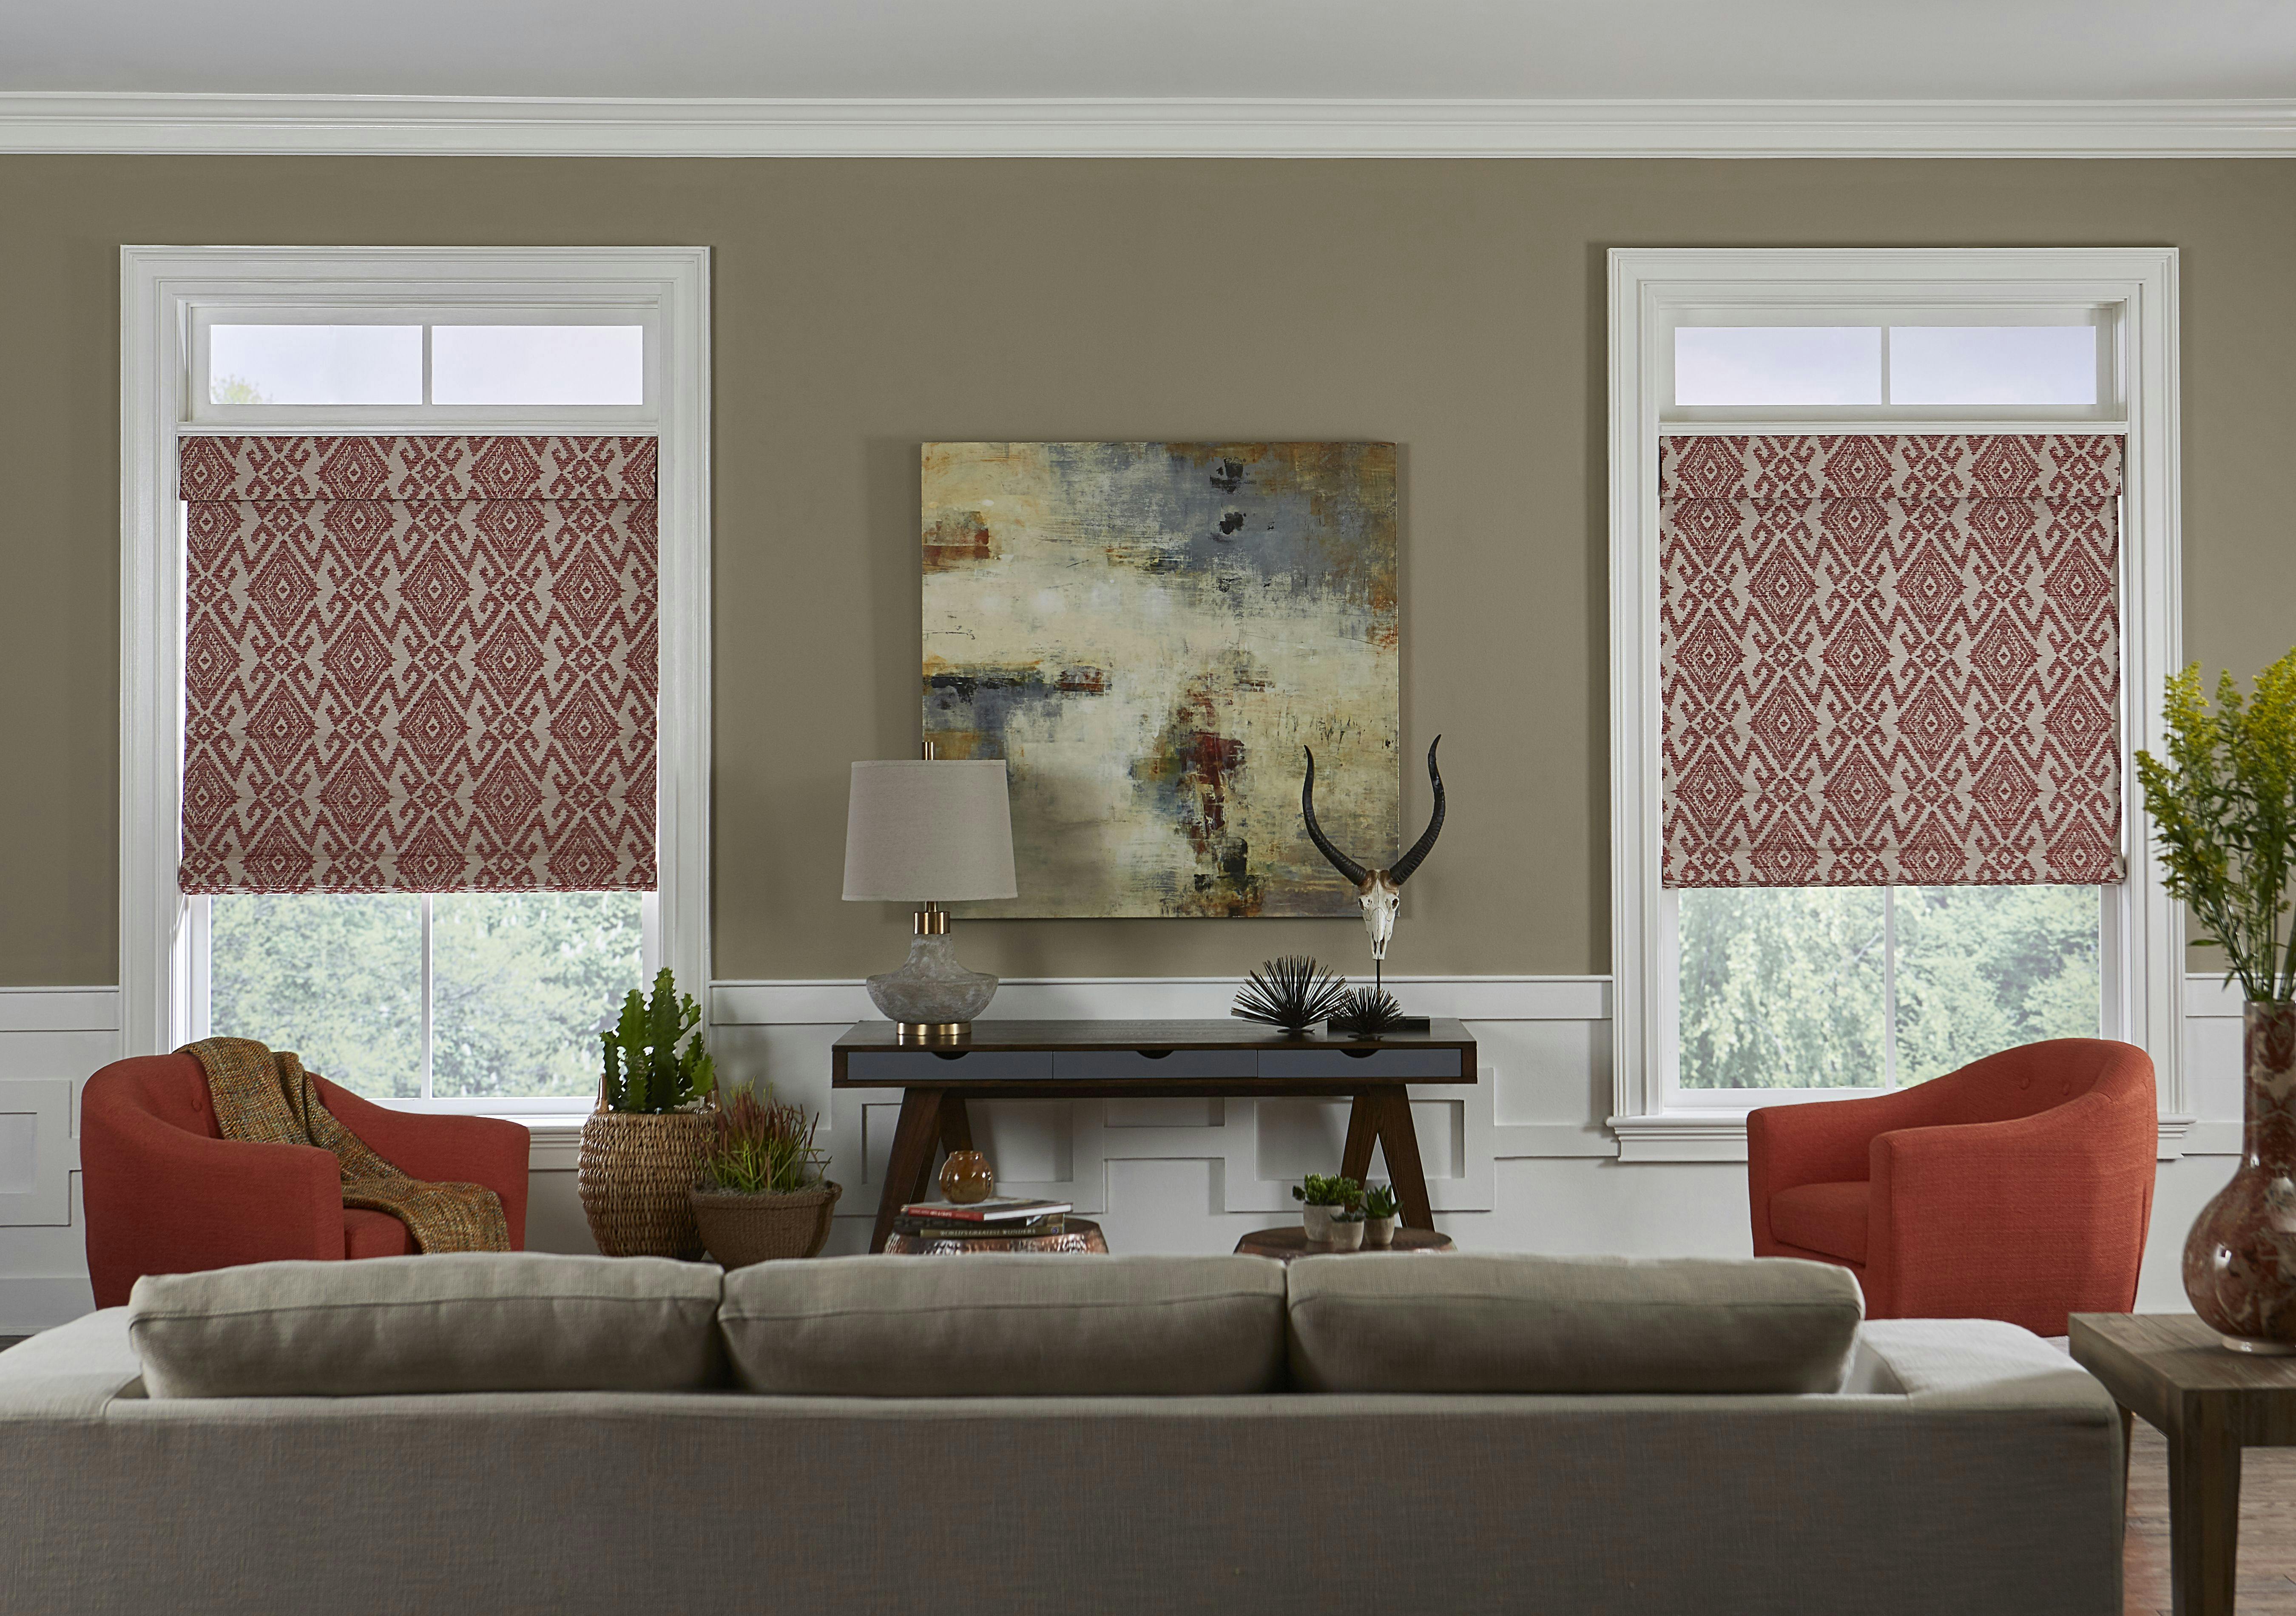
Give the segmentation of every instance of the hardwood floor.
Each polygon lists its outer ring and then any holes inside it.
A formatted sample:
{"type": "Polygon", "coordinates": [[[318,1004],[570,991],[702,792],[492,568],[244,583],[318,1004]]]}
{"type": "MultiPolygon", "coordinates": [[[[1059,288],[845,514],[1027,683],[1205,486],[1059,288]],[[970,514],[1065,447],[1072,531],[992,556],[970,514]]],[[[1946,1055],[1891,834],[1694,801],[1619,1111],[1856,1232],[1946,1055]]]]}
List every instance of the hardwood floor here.
{"type": "MultiPolygon", "coordinates": [[[[2296,1616],[2296,1448],[2250,1448],[2243,1450],[2236,1597],[2240,1616],[2296,1616]]],[[[2125,1556],[2124,1611],[2128,1616],[2169,1616],[2169,1533],[2165,1443],[2159,1434],[2139,1422],[2132,1447],[2125,1556]]]]}

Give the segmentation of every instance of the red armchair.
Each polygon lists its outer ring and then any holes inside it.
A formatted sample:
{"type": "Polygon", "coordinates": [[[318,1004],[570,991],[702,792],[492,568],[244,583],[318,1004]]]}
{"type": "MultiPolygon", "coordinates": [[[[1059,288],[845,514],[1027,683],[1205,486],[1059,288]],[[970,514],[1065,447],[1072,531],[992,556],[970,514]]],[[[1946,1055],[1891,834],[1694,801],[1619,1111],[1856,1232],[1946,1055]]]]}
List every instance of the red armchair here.
{"type": "MultiPolygon", "coordinates": [[[[316,1147],[221,1139],[201,1066],[190,1055],[172,1054],[118,1061],[90,1077],[81,1099],[81,1153],[88,1263],[97,1307],[124,1305],[135,1280],[144,1274],[189,1272],[276,1259],[340,1259],[406,1254],[414,1251],[405,1225],[387,1213],[343,1207],[335,1157],[316,1147]]],[[[529,1138],[524,1128],[502,1120],[407,1112],[375,1105],[321,1078],[317,1089],[330,1112],[395,1167],[416,1178],[483,1184],[500,1196],[512,1249],[523,1249],[529,1138]]]]}
{"type": "Polygon", "coordinates": [[[1750,1199],[1755,1254],[1832,1261],[1858,1275],[1871,1317],[1986,1317],[2014,1323],[2046,1336],[2065,1334],[2069,1312],[2132,1309],[2149,1222],[2158,1150],[2153,1067],[2141,1049],[2104,1039],[2059,1039],[2013,1048],[1910,1088],[1874,1097],[1764,1107],[1748,1115],[1750,1199]]]}

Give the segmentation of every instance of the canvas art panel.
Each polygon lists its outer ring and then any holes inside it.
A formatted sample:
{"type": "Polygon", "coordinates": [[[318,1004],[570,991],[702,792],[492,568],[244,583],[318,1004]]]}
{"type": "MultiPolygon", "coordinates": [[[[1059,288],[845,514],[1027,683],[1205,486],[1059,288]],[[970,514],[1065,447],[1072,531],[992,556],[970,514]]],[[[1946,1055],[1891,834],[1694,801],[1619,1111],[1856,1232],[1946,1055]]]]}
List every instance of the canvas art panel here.
{"type": "Polygon", "coordinates": [[[1308,841],[1299,813],[1305,748],[1315,751],[1318,819],[1339,844],[1383,860],[1398,844],[1398,668],[1396,449],[1383,443],[935,443],[922,446],[923,731],[943,757],[1007,759],[1020,897],[967,910],[1020,917],[1331,916],[1355,914],[1354,896],[1308,841]]]}

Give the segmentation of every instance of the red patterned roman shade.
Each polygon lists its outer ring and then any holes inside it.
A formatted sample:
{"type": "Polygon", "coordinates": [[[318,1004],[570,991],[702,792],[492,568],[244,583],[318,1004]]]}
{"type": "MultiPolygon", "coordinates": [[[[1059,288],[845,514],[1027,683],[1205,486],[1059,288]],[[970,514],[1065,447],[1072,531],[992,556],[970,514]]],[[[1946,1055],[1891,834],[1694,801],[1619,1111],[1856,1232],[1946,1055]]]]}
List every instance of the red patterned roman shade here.
{"type": "Polygon", "coordinates": [[[1664,884],[1670,887],[2103,883],[2121,880],[2118,562],[2121,442],[2107,435],[1676,436],[1660,440],[1660,535],[1664,884]]]}
{"type": "Polygon", "coordinates": [[[188,511],[181,888],[185,893],[651,890],[655,884],[657,629],[656,445],[652,438],[208,437],[182,442],[179,486],[188,511]]]}

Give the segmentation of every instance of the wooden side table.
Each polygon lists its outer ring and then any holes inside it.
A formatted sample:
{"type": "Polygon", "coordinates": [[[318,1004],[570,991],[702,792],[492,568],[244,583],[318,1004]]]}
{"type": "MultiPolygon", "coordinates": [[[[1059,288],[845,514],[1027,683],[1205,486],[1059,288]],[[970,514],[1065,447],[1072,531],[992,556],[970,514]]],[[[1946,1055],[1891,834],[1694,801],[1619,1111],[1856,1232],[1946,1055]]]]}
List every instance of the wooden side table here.
{"type": "MultiPolygon", "coordinates": [[[[1251,1232],[1240,1238],[1234,1253],[1267,1257],[1286,1263],[1306,1256],[1360,1254],[1308,1243],[1303,1226],[1296,1224],[1251,1232]]],[[[1434,1230],[1398,1227],[1390,1251],[1410,1253],[1449,1251],[1455,1248],[1450,1237],[1434,1230]]],[[[1360,1251],[1375,1254],[1379,1249],[1365,1247],[1360,1251]]]]}
{"type": "Polygon", "coordinates": [[[2175,1616],[2234,1616],[2242,1448],[2296,1446],[2296,1358],[2255,1356],[2225,1349],[2215,1333],[2193,1316],[2075,1314],[2068,1325],[2070,1355],[2103,1383],[2123,1409],[2124,1466],[2131,1415],[2159,1429],[2167,1440],[2171,1510],[2172,1584],[2175,1616]]]}

